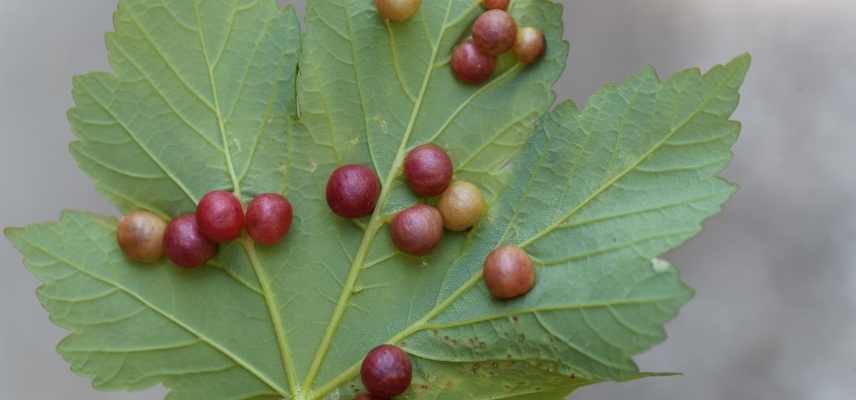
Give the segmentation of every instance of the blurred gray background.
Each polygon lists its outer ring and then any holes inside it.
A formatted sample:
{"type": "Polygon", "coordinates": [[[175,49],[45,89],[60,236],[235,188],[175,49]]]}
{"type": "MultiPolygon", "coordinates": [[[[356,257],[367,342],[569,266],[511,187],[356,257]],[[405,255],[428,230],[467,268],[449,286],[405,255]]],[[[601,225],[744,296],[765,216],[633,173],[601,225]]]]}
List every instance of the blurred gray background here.
{"type": "MultiPolygon", "coordinates": [[[[668,257],[682,267],[687,281],[699,291],[696,298],[669,327],[670,340],[638,359],[644,370],[684,372],[685,376],[590,388],[575,397],[584,400],[797,400],[856,400],[856,0],[567,0],[565,17],[572,49],[568,70],[558,85],[559,98],[573,98],[582,104],[603,82],[620,80],[650,63],[664,76],[689,65],[707,68],[748,50],[755,58],[736,118],[743,121],[744,131],[727,177],[743,186],[722,215],[709,221],[703,234],[668,257]]],[[[52,1],[0,0],[0,186],[2,193],[0,227],[56,219],[63,208],[114,212],[95,192],[91,181],[78,171],[66,148],[72,137],[64,113],[70,106],[70,76],[107,67],[102,34],[110,29],[115,1],[99,0],[52,1]]],[[[94,392],[85,379],[72,375],[53,347],[65,333],[50,324],[32,292],[37,284],[6,240],[0,240],[0,399],[41,400],[162,399],[161,388],[135,394],[94,392]]]]}

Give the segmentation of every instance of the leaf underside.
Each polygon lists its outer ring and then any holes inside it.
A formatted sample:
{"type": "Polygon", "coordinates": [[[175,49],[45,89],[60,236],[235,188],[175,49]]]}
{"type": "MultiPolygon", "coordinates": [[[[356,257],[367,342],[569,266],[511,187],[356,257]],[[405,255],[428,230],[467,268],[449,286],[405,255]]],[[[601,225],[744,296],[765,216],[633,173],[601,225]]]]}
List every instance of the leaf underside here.
{"type": "Polygon", "coordinates": [[[310,0],[303,35],[293,8],[279,9],[274,0],[120,0],[113,32],[106,36],[113,73],[91,73],[74,79],[75,106],[68,114],[77,139],[70,147],[81,169],[96,181],[97,188],[121,210],[145,208],[169,217],[193,210],[200,196],[214,189],[232,190],[245,201],[262,192],[282,192],[297,209],[292,232],[282,244],[265,249],[244,238],[222,248],[217,258],[201,271],[181,271],[166,264],[145,266],[128,263],[114,242],[116,219],[67,211],[58,222],[5,231],[42,284],[37,293],[54,323],[73,332],[57,348],[75,372],[91,378],[98,390],[139,389],[162,383],[170,389],[168,399],[339,399],[361,390],[357,369],[363,353],[382,342],[399,344],[412,355],[415,381],[404,399],[560,399],[584,385],[645,378],[631,358],[665,339],[663,327],[693,295],[673,266],[657,257],[698,233],[704,219],[717,213],[735,189],[717,176],[729,161],[740,124],[729,120],[750,62],[747,55],[703,74],[689,69],[661,82],[651,68],[596,93],[583,111],[567,101],[550,110],[555,98],[551,88],[564,69],[568,48],[563,38],[561,5],[545,0],[516,0],[510,11],[520,24],[540,27],[547,34],[548,52],[538,64],[526,67],[503,55],[493,80],[479,87],[461,85],[450,75],[449,54],[482,9],[475,0],[424,1],[418,16],[403,24],[383,22],[369,0],[310,0]],[[393,213],[418,201],[400,180],[402,158],[410,148],[430,141],[447,148],[455,163],[456,177],[478,183],[490,201],[489,214],[469,233],[447,233],[440,248],[426,258],[401,255],[389,241],[385,223],[393,213]],[[362,221],[343,221],[330,213],[322,196],[327,176],[338,164],[371,164],[384,186],[376,213],[362,221]],[[538,281],[531,294],[511,302],[492,301],[480,279],[481,261],[494,247],[508,242],[525,248],[537,263],[538,281]]]}

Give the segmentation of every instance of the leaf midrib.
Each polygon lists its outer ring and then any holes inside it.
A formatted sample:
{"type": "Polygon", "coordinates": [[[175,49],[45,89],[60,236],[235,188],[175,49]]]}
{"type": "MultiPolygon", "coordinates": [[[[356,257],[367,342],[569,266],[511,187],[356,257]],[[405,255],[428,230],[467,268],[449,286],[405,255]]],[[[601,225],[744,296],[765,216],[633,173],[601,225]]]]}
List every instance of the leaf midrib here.
{"type": "MultiPolygon", "coordinates": [[[[426,63],[427,67],[420,90],[394,160],[383,182],[380,196],[357,253],[351,265],[348,276],[333,314],[303,384],[304,390],[309,391],[312,386],[329,351],[342,318],[345,312],[374,239],[385,223],[384,216],[385,205],[392,190],[394,181],[398,175],[408,145],[423,104],[430,80],[433,75],[434,66],[440,49],[440,45],[433,45],[430,61],[426,63]]],[[[447,30],[446,24],[452,8],[452,0],[449,0],[444,18],[439,33],[438,43],[441,41],[447,30]]],[[[323,394],[313,394],[313,398],[320,398],[323,394]]]]}
{"type": "MultiPolygon", "coordinates": [[[[291,355],[284,326],[280,312],[280,308],[266,270],[257,255],[254,241],[245,235],[240,239],[242,248],[246,254],[261,287],[266,307],[269,313],[279,349],[280,357],[292,398],[298,398],[300,390],[297,386],[297,375],[291,355]]],[[[215,113],[223,144],[226,166],[233,185],[233,194],[239,199],[243,198],[238,175],[232,160],[231,147],[228,141],[225,123],[220,105],[217,86],[205,39],[203,26],[197,1],[193,5],[198,27],[197,31],[202,49],[213,97],[215,113]]],[[[229,30],[229,37],[235,24],[230,23],[229,30]]]]}
{"type": "MultiPolygon", "coordinates": [[[[198,2],[193,2],[194,11],[197,21],[198,27],[197,31],[203,56],[205,62],[212,93],[214,111],[218,124],[219,132],[223,143],[223,147],[227,170],[233,184],[233,193],[239,199],[243,198],[240,186],[240,182],[237,176],[232,160],[231,147],[228,141],[225,125],[220,106],[218,92],[212,64],[209,57],[207,46],[204,35],[203,25],[198,7],[198,2]]],[[[230,30],[232,29],[232,25],[230,25],[230,30]]]]}

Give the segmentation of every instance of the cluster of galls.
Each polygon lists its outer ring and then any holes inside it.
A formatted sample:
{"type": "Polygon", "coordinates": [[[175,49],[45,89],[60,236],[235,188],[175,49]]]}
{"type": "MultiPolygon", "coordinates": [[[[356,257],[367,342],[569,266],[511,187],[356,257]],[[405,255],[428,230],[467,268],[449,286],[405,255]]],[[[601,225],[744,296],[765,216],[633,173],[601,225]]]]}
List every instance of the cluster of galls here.
{"type": "MultiPolygon", "coordinates": [[[[425,144],[416,147],[409,152],[403,162],[403,172],[406,183],[413,193],[421,197],[440,196],[436,207],[423,203],[412,206],[399,212],[391,219],[389,230],[392,241],[401,252],[413,255],[425,255],[435,248],[443,238],[445,228],[454,231],[464,231],[474,226],[484,213],[485,203],[479,188],[471,183],[463,181],[451,182],[454,174],[452,160],[444,149],[434,144],[425,144]]],[[[335,214],[347,218],[358,218],[373,214],[381,193],[381,184],[375,172],[363,165],[346,165],[335,170],[329,178],[326,190],[327,203],[335,214]]],[[[535,269],[532,261],[526,252],[517,246],[508,245],[497,248],[486,257],[483,267],[483,276],[487,287],[494,298],[502,300],[514,299],[528,293],[535,285],[535,269]]],[[[385,400],[402,393],[410,386],[412,367],[406,352],[394,346],[384,345],[371,351],[363,361],[361,373],[363,383],[369,393],[358,395],[355,400],[385,400]]]]}
{"type": "MultiPolygon", "coordinates": [[[[534,27],[523,27],[519,29],[515,21],[507,12],[510,0],[482,0],[482,4],[487,10],[476,21],[472,28],[472,35],[454,49],[451,59],[452,70],[458,80],[471,84],[480,84],[490,79],[496,68],[498,56],[509,51],[513,52],[520,63],[533,64],[544,54],[546,47],[545,37],[542,31],[534,27]]],[[[375,4],[380,16],[387,20],[398,22],[406,21],[417,13],[421,5],[422,0],[375,0],[375,4]]]]}
{"type": "MultiPolygon", "coordinates": [[[[403,163],[404,177],[412,192],[421,197],[431,197],[440,196],[436,206],[425,204],[418,204],[397,213],[390,222],[391,239],[398,249],[405,253],[418,256],[427,254],[439,244],[443,237],[445,228],[454,231],[464,231],[476,224],[484,212],[485,203],[479,188],[469,182],[461,181],[452,182],[453,172],[452,160],[441,147],[431,144],[425,144],[412,149],[407,155],[403,163]]],[[[358,218],[366,216],[373,212],[381,192],[381,185],[376,173],[364,165],[345,165],[335,170],[329,178],[326,190],[327,203],[333,212],[344,218],[358,218]]]]}
{"type": "MultiPolygon", "coordinates": [[[[461,181],[451,182],[453,174],[452,162],[446,152],[436,145],[428,144],[414,148],[404,161],[404,175],[411,190],[421,198],[441,195],[436,208],[426,204],[420,204],[399,212],[391,221],[390,232],[392,240],[400,251],[414,255],[424,255],[434,249],[441,241],[445,228],[454,231],[464,231],[476,224],[484,211],[485,205],[480,190],[472,183],[461,181]]],[[[486,10],[474,23],[471,37],[456,47],[451,58],[452,71],[460,81],[475,84],[483,83],[491,77],[496,67],[496,57],[511,50],[522,64],[532,64],[545,53],[546,44],[543,32],[533,27],[518,28],[516,22],[507,12],[510,0],[480,0],[486,10]]],[[[372,214],[381,190],[379,180],[373,171],[367,167],[350,165],[341,168],[333,173],[327,188],[327,200],[334,212],[349,219],[372,214]]],[[[509,245],[495,249],[485,260],[483,272],[486,284],[493,296],[499,299],[513,299],[527,293],[535,285],[535,271],[531,258],[519,247],[509,245]]],[[[421,0],[374,0],[379,14],[384,19],[399,22],[406,21],[417,13],[421,5],[421,0]]]]}
{"type": "MultiPolygon", "coordinates": [[[[444,234],[444,228],[454,231],[464,231],[474,226],[484,213],[485,205],[480,189],[471,183],[463,181],[453,181],[453,163],[444,149],[432,144],[425,144],[412,149],[405,158],[403,167],[405,180],[413,193],[420,197],[440,196],[435,207],[428,204],[417,204],[397,213],[390,222],[390,236],[396,247],[404,253],[418,256],[427,254],[439,244],[444,234]]],[[[531,27],[518,28],[513,18],[506,11],[510,0],[481,0],[487,9],[474,24],[471,37],[455,48],[451,60],[452,69],[457,79],[467,83],[480,84],[490,79],[496,67],[496,56],[512,50],[522,64],[532,64],[543,55],[546,45],[543,32],[531,27]]],[[[330,176],[326,191],[327,202],[333,213],[346,218],[359,218],[373,214],[381,193],[381,184],[375,172],[363,165],[346,165],[335,170],[330,176]]],[[[409,388],[412,378],[412,366],[406,351],[391,345],[382,345],[369,352],[362,362],[361,379],[368,393],[357,395],[353,400],[386,400],[403,393],[409,388]]],[[[483,265],[483,279],[493,298],[504,300],[514,299],[526,294],[534,287],[536,278],[533,261],[522,248],[508,244],[493,250],[486,258],[483,265]]],[[[397,22],[405,21],[417,13],[422,0],[374,0],[381,18],[397,22]]]]}
{"type": "Polygon", "coordinates": [[[456,77],[461,81],[472,84],[480,84],[490,79],[496,68],[496,57],[511,50],[522,64],[532,64],[542,56],[546,47],[545,37],[542,31],[533,27],[523,27],[519,29],[515,21],[506,11],[509,0],[483,0],[482,2],[488,10],[477,19],[472,28],[472,35],[462,43],[455,48],[451,60],[452,69],[456,77]]]}
{"type": "Polygon", "coordinates": [[[197,205],[196,212],[178,216],[168,223],[158,216],[148,211],[132,211],[120,219],[117,230],[117,239],[120,247],[128,258],[133,261],[147,263],[156,262],[165,254],[175,265],[185,268],[196,268],[202,266],[216,255],[218,245],[230,242],[240,237],[244,229],[255,242],[269,246],[276,244],[286,236],[292,223],[293,211],[291,203],[283,196],[273,193],[262,194],[254,198],[247,207],[246,212],[238,198],[230,192],[214,191],[205,195],[197,205]]]}

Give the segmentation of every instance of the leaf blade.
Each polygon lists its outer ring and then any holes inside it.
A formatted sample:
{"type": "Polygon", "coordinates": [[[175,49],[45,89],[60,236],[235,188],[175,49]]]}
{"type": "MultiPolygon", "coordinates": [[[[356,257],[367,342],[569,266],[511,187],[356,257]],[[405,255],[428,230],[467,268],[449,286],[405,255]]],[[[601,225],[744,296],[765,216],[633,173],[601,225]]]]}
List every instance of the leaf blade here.
{"type": "MultiPolygon", "coordinates": [[[[79,140],[72,144],[72,152],[83,170],[96,179],[98,189],[122,209],[145,208],[166,217],[193,210],[200,196],[213,189],[232,190],[242,199],[267,191],[284,192],[288,170],[280,157],[292,151],[290,143],[297,111],[294,96],[299,35],[297,18],[293,8],[279,9],[273,1],[181,2],[156,2],[125,0],[120,2],[115,19],[116,31],[107,35],[108,54],[115,74],[93,73],[75,79],[75,106],[68,114],[79,140]]],[[[270,286],[266,267],[259,261],[253,244],[245,241],[241,245],[226,247],[211,265],[264,300],[268,310],[278,310],[277,299],[270,286]]],[[[269,313],[287,383],[271,380],[266,383],[280,393],[287,384],[293,397],[297,385],[290,353],[278,312],[269,313]]],[[[253,369],[252,361],[243,367],[253,369]]]]}
{"type": "MultiPolygon", "coordinates": [[[[567,292],[553,286],[546,290],[539,286],[522,300],[509,303],[494,303],[481,283],[480,271],[481,259],[499,243],[524,243],[544,229],[536,226],[551,226],[556,219],[563,219],[568,210],[581,210],[604,190],[601,186],[617,181],[614,177],[627,175],[626,167],[609,169],[595,168],[588,171],[605,175],[589,184],[591,191],[579,190],[573,193],[578,203],[563,198],[571,192],[570,186],[548,183],[538,186],[539,194],[555,196],[536,202],[527,197],[528,186],[540,173],[549,175],[558,164],[557,175],[572,173],[577,170],[571,167],[577,154],[566,150],[579,145],[573,141],[592,137],[582,133],[574,135],[574,130],[583,131],[577,123],[599,112],[595,101],[593,109],[580,112],[569,102],[544,118],[544,122],[518,165],[513,182],[500,200],[499,211],[492,207],[489,227],[478,234],[470,253],[460,257],[438,299],[445,299],[421,319],[388,340],[393,343],[406,342],[405,347],[423,355],[433,354],[425,348],[450,350],[451,345],[439,343],[437,338],[421,337],[426,344],[412,350],[410,337],[422,335],[429,322],[435,319],[441,323],[461,323],[497,309],[514,314],[526,311],[531,303],[541,306],[621,295],[629,286],[621,283],[599,294],[590,277],[601,275],[610,280],[610,274],[627,278],[652,274],[670,277],[655,289],[661,291],[669,287],[674,296],[659,299],[670,309],[652,321],[657,328],[674,316],[678,308],[690,299],[691,291],[680,280],[674,269],[659,261],[648,261],[698,232],[702,220],[715,213],[732,192],[732,188],[716,176],[725,163],[697,168],[701,173],[690,180],[680,174],[653,182],[652,190],[670,190],[675,193],[687,192],[686,182],[702,182],[688,188],[705,189],[713,194],[698,201],[713,199],[707,207],[689,213],[653,214],[645,224],[634,223],[597,231],[598,219],[594,218],[584,224],[585,234],[576,235],[582,239],[591,236],[596,238],[610,234],[627,237],[649,230],[659,231],[665,227],[686,226],[638,252],[630,245],[618,246],[575,259],[556,260],[567,268],[545,267],[541,254],[530,248],[539,266],[539,282],[561,282],[571,284],[580,294],[569,297],[567,292]],[[529,225],[512,229],[523,207],[533,213],[523,218],[529,225]],[[551,163],[543,162],[551,157],[556,158],[551,163]],[[520,234],[519,230],[528,229],[529,233],[520,234]]],[[[601,344],[587,343],[595,348],[596,354],[582,354],[591,360],[583,363],[576,356],[576,365],[562,364],[565,372],[592,379],[626,379],[639,372],[630,357],[663,340],[665,336],[659,329],[646,340],[632,339],[635,344],[625,349],[615,348],[594,329],[583,336],[597,339],[601,344]]],[[[741,56],[726,67],[716,67],[707,75],[715,82],[721,82],[724,73],[731,77],[725,94],[709,95],[729,100],[717,105],[717,118],[726,121],[736,105],[737,91],[749,66],[748,56],[741,56]]],[[[604,102],[611,96],[621,97],[620,90],[638,90],[641,96],[656,100],[662,91],[669,91],[678,82],[694,77],[693,72],[678,74],[672,80],[661,84],[650,70],[620,86],[605,89],[600,95],[604,102]]],[[[737,135],[734,123],[710,124],[706,129],[683,132],[684,143],[706,144],[709,138],[723,141],[712,154],[726,153],[730,159],[730,147],[737,135]],[[696,136],[708,137],[698,141],[696,136]],[[721,134],[723,125],[727,134],[721,134]]],[[[652,125],[647,135],[673,135],[669,126],[652,125]]],[[[717,86],[695,79],[691,88],[717,91],[717,86]]],[[[660,161],[643,147],[639,160],[660,161]]],[[[644,204],[650,197],[637,190],[634,204],[644,204]]],[[[651,108],[642,117],[651,120],[658,116],[657,108],[651,108]]],[[[567,321],[553,321],[566,329],[575,325],[567,321]]],[[[552,251],[562,253],[567,247],[553,245],[552,251]]],[[[626,165],[640,164],[634,157],[626,165]]],[[[609,137],[599,136],[600,141],[609,142],[609,137]]],[[[357,373],[353,366],[345,375],[357,373]]],[[[685,152],[687,146],[682,145],[675,148],[685,152]]],[[[660,140],[648,139],[655,147],[660,140]]],[[[696,203],[684,203],[690,210],[696,203]]],[[[620,109],[611,111],[617,115],[624,112],[620,109]]],[[[545,325],[542,317],[535,323],[545,325]]],[[[596,141],[588,146],[598,147],[596,141]]],[[[552,330],[543,326],[549,335],[552,330]]]]}
{"type": "Polygon", "coordinates": [[[292,233],[281,246],[259,249],[246,239],[225,247],[207,270],[192,278],[172,270],[144,273],[127,264],[113,243],[110,220],[71,212],[56,225],[36,226],[6,234],[21,247],[31,269],[59,264],[108,276],[107,282],[44,275],[40,298],[55,320],[73,331],[60,350],[74,367],[104,388],[138,388],[162,381],[172,388],[168,398],[317,398],[346,395],[359,388],[356,364],[368,348],[384,341],[398,343],[413,354],[418,378],[407,398],[557,398],[589,383],[643,378],[631,357],[666,338],[662,327],[692,295],[672,266],[654,258],[697,233],[703,219],[717,212],[734,189],[716,176],[728,160],[740,126],[728,120],[749,61],[746,57],[706,74],[684,72],[662,83],[650,69],[620,85],[605,88],[581,112],[568,102],[535,123],[555,98],[551,88],[563,69],[567,55],[558,3],[536,0],[514,1],[511,11],[522,25],[537,25],[547,32],[548,52],[539,64],[524,68],[505,56],[493,81],[479,88],[461,85],[450,75],[447,56],[479,11],[477,3],[461,0],[429,2],[410,24],[381,22],[369,2],[311,0],[300,85],[296,86],[297,23],[293,10],[279,11],[272,1],[158,2],[122,0],[108,45],[115,74],[90,74],[76,80],[76,106],[68,115],[80,140],[71,146],[79,165],[98,182],[98,189],[123,209],[142,207],[167,216],[191,210],[199,196],[212,189],[236,190],[244,200],[264,190],[288,194],[298,211],[292,233]],[[450,150],[461,178],[479,183],[493,204],[484,222],[469,234],[449,234],[431,257],[415,258],[399,255],[383,232],[390,215],[416,201],[398,178],[401,160],[408,149],[430,140],[450,150]],[[381,204],[368,222],[343,221],[331,216],[321,197],[325,175],[344,162],[371,163],[385,179],[381,204]],[[542,281],[525,299],[509,303],[491,302],[477,271],[486,253],[502,242],[521,244],[535,257],[542,281]],[[237,313],[252,338],[220,325],[222,314],[237,313]],[[184,308],[215,297],[206,319],[184,308]],[[47,251],[21,240],[53,235],[47,251]],[[153,335],[135,337],[135,329],[171,326],[153,335]],[[379,315],[390,315],[380,324],[366,323],[379,315]],[[77,312],[88,304],[97,306],[92,313],[77,312]],[[495,385],[496,378],[514,385],[495,385]]]}
{"type": "MultiPolygon", "coordinates": [[[[267,394],[288,393],[278,384],[279,364],[264,355],[266,349],[257,347],[259,342],[247,341],[240,331],[221,324],[212,324],[198,308],[204,304],[226,312],[236,321],[241,321],[258,334],[257,341],[265,342],[264,335],[273,335],[269,322],[251,316],[264,311],[263,301],[257,293],[236,291],[226,274],[213,268],[196,277],[181,275],[167,268],[154,269],[129,263],[116,247],[108,245],[115,236],[115,220],[82,213],[66,212],[58,223],[32,226],[24,229],[7,230],[6,235],[25,257],[25,265],[45,284],[39,288],[39,299],[51,315],[52,321],[73,332],[57,348],[76,372],[92,377],[96,387],[107,389],[147,387],[158,381],[177,386],[187,384],[182,375],[228,374],[237,381],[256,383],[240,390],[258,391],[260,387],[267,387],[267,394]],[[214,293],[230,287],[231,296],[216,303],[214,293]],[[159,289],[164,287],[183,288],[186,293],[176,290],[166,299],[159,289]],[[243,304],[239,313],[230,304],[243,304]],[[199,292],[209,293],[200,303],[199,292]],[[123,370],[126,363],[131,363],[131,370],[123,370]],[[157,357],[148,357],[146,353],[157,353],[157,357]],[[248,361],[247,354],[253,355],[253,362],[248,361]],[[147,334],[156,328],[158,335],[147,334]],[[104,347],[111,342],[114,348],[104,347]]],[[[207,394],[211,398],[231,398],[233,390],[218,393],[214,390],[207,394]]],[[[196,385],[189,385],[193,391],[203,390],[196,385]]]]}

